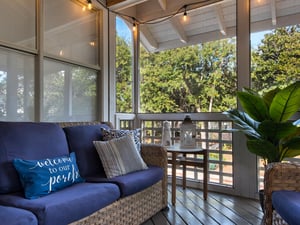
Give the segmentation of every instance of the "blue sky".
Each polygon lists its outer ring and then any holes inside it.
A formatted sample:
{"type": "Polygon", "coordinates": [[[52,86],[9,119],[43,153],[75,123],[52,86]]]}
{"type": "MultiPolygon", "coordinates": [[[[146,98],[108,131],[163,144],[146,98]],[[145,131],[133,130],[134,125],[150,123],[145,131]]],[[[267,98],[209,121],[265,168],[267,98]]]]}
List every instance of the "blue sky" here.
{"type": "Polygon", "coordinates": [[[123,20],[118,17],[117,16],[116,23],[117,31],[119,36],[123,37],[125,40],[129,40],[129,39],[131,35],[131,31],[128,27],[123,20]]]}
{"type": "Polygon", "coordinates": [[[253,33],[251,35],[251,47],[253,48],[257,48],[257,47],[261,42],[261,40],[265,37],[263,36],[267,33],[270,33],[270,31],[261,31],[263,32],[259,32],[253,33]]]}

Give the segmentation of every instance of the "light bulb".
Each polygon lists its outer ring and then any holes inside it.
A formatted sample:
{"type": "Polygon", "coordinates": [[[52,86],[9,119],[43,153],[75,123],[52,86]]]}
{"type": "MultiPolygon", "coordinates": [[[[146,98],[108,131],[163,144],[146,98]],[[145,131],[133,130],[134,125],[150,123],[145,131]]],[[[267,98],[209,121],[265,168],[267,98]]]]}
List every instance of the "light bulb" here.
{"type": "Polygon", "coordinates": [[[134,21],[133,26],[133,28],[132,28],[135,33],[136,29],[136,23],[134,21]]]}
{"type": "Polygon", "coordinates": [[[185,4],[184,8],[183,21],[186,22],[187,20],[187,7],[185,4]]]}
{"type": "Polygon", "coordinates": [[[186,10],[183,15],[183,21],[186,22],[187,20],[187,15],[186,10]]]}
{"type": "Polygon", "coordinates": [[[91,10],[92,8],[92,1],[90,0],[86,1],[88,2],[88,9],[91,10]]]}

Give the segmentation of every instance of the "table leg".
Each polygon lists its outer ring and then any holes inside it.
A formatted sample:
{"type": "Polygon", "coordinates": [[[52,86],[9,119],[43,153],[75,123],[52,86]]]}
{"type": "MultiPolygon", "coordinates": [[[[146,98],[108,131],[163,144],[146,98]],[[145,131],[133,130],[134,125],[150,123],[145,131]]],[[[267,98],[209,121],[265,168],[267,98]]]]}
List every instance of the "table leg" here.
{"type": "Polygon", "coordinates": [[[203,171],[203,196],[205,201],[207,199],[208,185],[208,155],[207,150],[204,150],[204,154],[203,158],[204,162],[202,163],[204,163],[203,168],[204,166],[203,171]]]}
{"type": "MultiPolygon", "coordinates": [[[[187,188],[186,187],[186,165],[187,164],[183,163],[183,175],[182,179],[183,189],[187,188]]],[[[184,152],[183,157],[184,157],[183,160],[186,160],[186,155],[184,152]]]]}
{"type": "Polygon", "coordinates": [[[172,152],[172,205],[175,205],[176,201],[176,159],[177,155],[176,157],[176,152],[172,152]]]}

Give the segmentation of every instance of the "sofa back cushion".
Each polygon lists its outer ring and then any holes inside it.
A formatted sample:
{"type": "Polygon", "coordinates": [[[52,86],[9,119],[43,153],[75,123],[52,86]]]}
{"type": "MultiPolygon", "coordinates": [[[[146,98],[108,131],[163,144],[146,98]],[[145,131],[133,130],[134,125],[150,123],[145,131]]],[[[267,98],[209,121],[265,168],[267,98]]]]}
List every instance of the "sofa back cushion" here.
{"type": "Polygon", "coordinates": [[[67,139],[69,144],[69,148],[71,152],[76,152],[77,163],[80,173],[82,177],[87,179],[90,177],[106,177],[103,167],[97,152],[93,144],[93,141],[99,141],[103,139],[102,133],[101,132],[101,128],[110,129],[110,127],[106,124],[101,124],[97,125],[83,125],[67,127],[63,128],[66,134],[67,139]]]}
{"type": "Polygon", "coordinates": [[[52,158],[60,156],[65,156],[69,155],[68,144],[63,130],[57,124],[51,123],[18,122],[0,122],[0,193],[7,193],[21,191],[22,189],[18,174],[13,165],[13,159],[18,158],[26,160],[37,160],[47,158],[52,158]]]}

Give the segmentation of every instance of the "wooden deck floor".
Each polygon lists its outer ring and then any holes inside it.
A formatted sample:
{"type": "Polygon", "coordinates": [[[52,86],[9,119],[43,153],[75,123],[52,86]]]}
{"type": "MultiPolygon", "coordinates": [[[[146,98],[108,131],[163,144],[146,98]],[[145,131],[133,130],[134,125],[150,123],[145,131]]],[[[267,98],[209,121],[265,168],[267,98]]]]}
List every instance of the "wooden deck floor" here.
{"type": "Polygon", "coordinates": [[[171,199],[170,186],[169,189],[169,209],[160,212],[141,225],[182,225],[186,224],[191,225],[197,225],[201,224],[206,225],[218,225],[216,224],[225,225],[261,225],[262,223],[263,214],[260,207],[259,202],[255,200],[242,198],[233,196],[210,192],[209,192],[207,201],[203,201],[202,195],[202,191],[189,188],[183,191],[182,187],[177,187],[176,206],[170,205],[171,199]]]}

